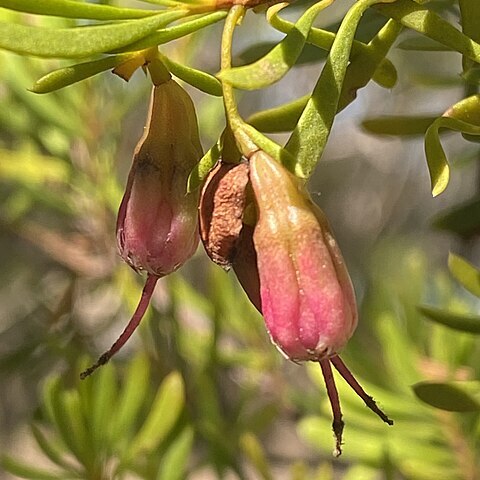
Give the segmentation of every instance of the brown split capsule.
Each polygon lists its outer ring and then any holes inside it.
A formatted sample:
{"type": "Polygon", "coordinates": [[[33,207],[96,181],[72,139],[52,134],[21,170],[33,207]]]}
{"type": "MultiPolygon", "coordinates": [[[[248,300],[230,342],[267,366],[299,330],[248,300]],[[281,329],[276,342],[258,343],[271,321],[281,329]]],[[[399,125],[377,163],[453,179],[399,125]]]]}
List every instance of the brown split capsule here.
{"type": "Polygon", "coordinates": [[[243,217],[246,201],[246,192],[248,181],[248,167],[247,163],[231,164],[220,161],[209,174],[202,189],[199,210],[200,235],[206,251],[212,261],[226,269],[230,268],[234,259],[239,239],[243,226],[243,217]]]}

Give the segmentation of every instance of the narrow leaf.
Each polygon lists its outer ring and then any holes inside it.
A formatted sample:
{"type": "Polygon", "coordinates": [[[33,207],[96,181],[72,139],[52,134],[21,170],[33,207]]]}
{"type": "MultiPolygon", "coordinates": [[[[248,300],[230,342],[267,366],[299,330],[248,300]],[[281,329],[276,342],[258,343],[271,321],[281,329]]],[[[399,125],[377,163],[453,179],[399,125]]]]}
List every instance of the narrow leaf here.
{"type": "Polygon", "coordinates": [[[467,261],[463,258],[450,252],[448,260],[448,266],[451,273],[466,289],[474,295],[480,298],[480,270],[467,261]]]}
{"type": "Polygon", "coordinates": [[[445,383],[427,382],[421,382],[412,386],[413,390],[417,397],[424,402],[436,408],[449,411],[458,412],[465,412],[480,411],[480,381],[454,381],[445,383]]]}
{"type": "Polygon", "coordinates": [[[32,14],[49,15],[58,16],[68,18],[76,18],[100,20],[113,20],[141,18],[154,15],[159,12],[157,11],[126,8],[120,8],[108,5],[103,5],[91,3],[86,3],[73,0],[0,0],[0,7],[32,14]]]}
{"type": "Polygon", "coordinates": [[[188,463],[188,458],[192,449],[194,437],[194,430],[190,427],[186,427],[175,438],[163,456],[157,477],[157,480],[181,480],[185,478],[185,474],[188,463]]]}
{"type": "Polygon", "coordinates": [[[480,94],[476,94],[465,98],[461,100],[449,108],[444,114],[443,116],[457,119],[476,126],[480,128],[480,94]]]}
{"type": "Polygon", "coordinates": [[[192,33],[211,25],[225,18],[227,11],[217,11],[208,14],[199,16],[193,19],[171,27],[164,28],[154,33],[150,34],[143,39],[130,44],[112,51],[111,53],[118,53],[142,50],[157,45],[164,44],[192,33]]]}
{"type": "Polygon", "coordinates": [[[342,480],[378,480],[378,470],[366,465],[358,464],[350,467],[344,475],[342,480]]]}
{"type": "Polygon", "coordinates": [[[115,370],[112,363],[106,365],[98,372],[94,378],[91,393],[90,406],[91,410],[88,414],[88,421],[90,425],[89,434],[89,440],[95,451],[101,451],[105,446],[110,445],[110,439],[108,435],[116,400],[118,396],[115,370]]]}
{"type": "Polygon", "coordinates": [[[451,312],[437,308],[425,306],[420,306],[418,308],[419,312],[431,320],[455,330],[476,334],[480,334],[480,316],[461,314],[451,312]]]}
{"type": "Polygon", "coordinates": [[[260,443],[254,434],[247,432],[242,435],[240,439],[240,444],[241,448],[251,463],[255,468],[257,473],[256,477],[266,480],[271,480],[273,477],[264,451],[260,443]]]}
{"type": "MultiPolygon", "coordinates": [[[[373,75],[373,79],[380,85],[386,88],[391,88],[395,85],[397,77],[396,69],[390,60],[383,58],[373,75]]],[[[307,38],[307,42],[325,51],[330,51],[336,36],[336,34],[332,32],[318,28],[312,27],[307,38]]],[[[267,20],[275,29],[288,34],[296,25],[278,16],[279,8],[272,7],[268,12],[267,20]]],[[[376,52],[374,52],[371,47],[354,39],[351,50],[351,60],[355,59],[357,55],[362,55],[362,58],[369,59],[376,56],[376,52]]]]}
{"type": "Polygon", "coordinates": [[[16,24],[4,22],[0,22],[0,47],[17,53],[45,57],[55,57],[68,58],[85,57],[94,54],[108,52],[129,44],[149,35],[156,30],[188,14],[187,10],[174,10],[143,19],[111,24],[59,29],[16,24]]]}
{"type": "Polygon", "coordinates": [[[121,55],[115,55],[88,62],[73,65],[55,70],[40,78],[29,90],[35,93],[40,94],[48,93],[68,86],[98,74],[104,71],[112,69],[133,57],[133,54],[125,54],[121,55]]]}
{"type": "Polygon", "coordinates": [[[374,8],[381,14],[394,19],[400,22],[405,26],[422,34],[442,44],[451,49],[461,53],[475,62],[480,63],[480,44],[479,44],[458,30],[451,24],[427,7],[411,0],[398,0],[390,5],[379,5],[374,8]]]}
{"type": "Polygon", "coordinates": [[[344,79],[348,64],[354,36],[358,25],[363,14],[368,8],[382,0],[360,0],[349,9],[339,28],[328,57],[319,79],[298,123],[286,145],[286,149],[296,160],[294,164],[285,165],[298,176],[304,178],[308,178],[312,172],[325,147],[338,107],[344,79]],[[329,91],[329,95],[324,94],[329,91]]]}
{"type": "Polygon", "coordinates": [[[125,381],[118,400],[117,407],[112,419],[111,437],[113,441],[129,441],[131,431],[137,420],[138,414],[146,398],[149,385],[150,367],[148,359],[142,355],[137,355],[130,364],[126,374],[125,381]]]}
{"type": "Polygon", "coordinates": [[[80,403],[78,392],[74,391],[58,391],[54,393],[53,404],[53,410],[54,420],[62,439],[68,447],[70,451],[79,461],[88,470],[95,461],[90,450],[88,437],[80,403]]]}
{"type": "MultiPolygon", "coordinates": [[[[360,53],[352,58],[347,68],[338,105],[337,111],[340,111],[350,104],[356,98],[358,90],[366,86],[374,76],[378,68],[382,63],[403,28],[400,23],[390,19],[378,32],[368,44],[368,52],[364,54],[360,53]]],[[[396,76],[392,79],[394,84],[396,81],[396,76]]]]}
{"type": "Polygon", "coordinates": [[[193,169],[188,178],[187,185],[187,192],[189,193],[197,189],[203,182],[212,168],[213,168],[221,156],[221,140],[220,140],[210,148],[204,155],[193,169]]]}
{"type": "Polygon", "coordinates": [[[295,127],[310,97],[311,96],[307,95],[287,103],[265,110],[257,112],[250,116],[246,121],[255,128],[262,132],[268,133],[272,133],[292,131],[295,127]]]}
{"type": "Polygon", "coordinates": [[[150,452],[157,448],[169,433],[177,421],[184,407],[184,389],[182,377],[177,372],[173,372],[164,380],[154,400],[150,413],[145,422],[131,444],[128,454],[130,458],[134,458],[141,452],[150,452]]]}
{"type": "Polygon", "coordinates": [[[480,232],[480,198],[475,198],[462,204],[456,206],[443,213],[433,221],[433,225],[437,228],[455,233],[465,238],[469,238],[474,235],[480,232]]]}
{"type": "Polygon", "coordinates": [[[399,43],[398,43],[396,47],[402,50],[411,51],[420,51],[439,52],[452,51],[452,49],[442,44],[427,37],[413,37],[415,38],[410,38],[399,43]]]}
{"type": "Polygon", "coordinates": [[[57,399],[59,392],[61,388],[61,381],[59,377],[50,377],[43,386],[42,391],[42,411],[47,419],[53,424],[55,425],[55,411],[57,399]]]}
{"type": "Polygon", "coordinates": [[[47,458],[54,463],[63,468],[70,471],[76,468],[73,465],[67,461],[65,455],[66,451],[62,449],[62,447],[52,440],[47,438],[45,434],[42,431],[38,425],[32,424],[31,429],[33,435],[38,445],[47,458]]]}
{"type": "Polygon", "coordinates": [[[212,75],[200,70],[177,63],[162,54],[161,58],[170,72],[187,83],[208,94],[215,96],[222,96],[222,87],[220,81],[212,75]]]}
{"type": "Polygon", "coordinates": [[[5,470],[14,475],[21,478],[35,480],[69,480],[72,478],[78,478],[66,472],[62,473],[55,473],[32,466],[19,461],[9,456],[3,456],[1,459],[0,464],[5,470]]]}
{"type": "Polygon", "coordinates": [[[232,85],[237,88],[252,90],[264,88],[280,80],[292,67],[296,62],[303,49],[310,30],[315,19],[319,12],[331,4],[333,0],[322,0],[308,9],[301,17],[283,40],[279,43],[267,54],[262,58],[252,64],[221,71],[217,76],[222,80],[232,85]]]}
{"type": "Polygon", "coordinates": [[[363,120],[361,124],[364,129],[370,133],[381,135],[410,136],[423,136],[430,125],[434,122],[437,117],[427,116],[381,116],[383,117],[370,118],[363,120]]]}
{"type": "Polygon", "coordinates": [[[474,125],[458,119],[445,116],[436,119],[427,130],[424,143],[427,162],[430,174],[432,195],[437,196],[445,190],[449,181],[449,167],[447,159],[439,138],[439,129],[444,128],[472,135],[480,135],[480,126],[474,125]]]}
{"type": "Polygon", "coordinates": [[[380,63],[374,73],[373,72],[372,80],[381,86],[388,89],[392,89],[396,85],[398,78],[397,70],[393,64],[388,58],[384,58],[380,63]]]}

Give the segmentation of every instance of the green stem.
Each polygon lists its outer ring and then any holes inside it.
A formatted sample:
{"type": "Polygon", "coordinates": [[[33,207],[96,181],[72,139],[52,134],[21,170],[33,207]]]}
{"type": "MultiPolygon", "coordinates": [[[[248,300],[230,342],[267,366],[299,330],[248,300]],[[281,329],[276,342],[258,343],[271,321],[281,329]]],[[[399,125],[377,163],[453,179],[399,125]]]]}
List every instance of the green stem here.
{"type": "Polygon", "coordinates": [[[147,67],[154,85],[157,86],[167,82],[167,81],[171,79],[171,75],[169,71],[163,62],[162,57],[159,51],[155,47],[155,51],[149,58],[147,57],[148,62],[147,67]]]}
{"type": "MultiPolygon", "coordinates": [[[[225,110],[227,121],[233,133],[239,149],[247,158],[254,152],[258,150],[258,147],[244,131],[245,122],[241,117],[238,111],[233,88],[229,83],[222,80],[222,86],[225,110]]],[[[221,51],[221,70],[226,70],[231,68],[233,34],[236,26],[243,16],[245,12],[245,7],[241,5],[235,5],[230,9],[226,19],[222,36],[221,51]]]]}

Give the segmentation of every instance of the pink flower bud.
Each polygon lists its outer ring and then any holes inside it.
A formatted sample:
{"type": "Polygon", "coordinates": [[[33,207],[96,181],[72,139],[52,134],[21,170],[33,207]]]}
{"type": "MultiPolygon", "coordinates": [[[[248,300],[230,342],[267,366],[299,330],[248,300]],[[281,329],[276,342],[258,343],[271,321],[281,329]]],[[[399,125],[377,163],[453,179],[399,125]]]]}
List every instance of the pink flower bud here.
{"type": "MultiPolygon", "coordinates": [[[[336,439],[335,455],[341,455],[343,423],[339,399],[332,371],[331,364],[363,400],[368,407],[389,425],[394,424],[363,389],[337,354],[347,342],[355,330],[358,318],[354,292],[350,278],[341,254],[324,214],[311,200],[300,181],[267,154],[261,151],[253,154],[250,160],[250,178],[256,200],[258,217],[253,236],[260,287],[261,308],[272,342],[292,361],[317,360],[321,367],[333,413],[333,429],[336,439]]],[[[255,282],[241,281],[251,298],[255,296],[255,282]]]]}
{"type": "Polygon", "coordinates": [[[134,270],[145,270],[149,273],[158,276],[164,276],[174,271],[193,255],[198,244],[197,206],[198,196],[195,192],[187,195],[186,188],[188,175],[202,155],[193,103],[187,94],[173,79],[153,88],[148,121],[144,134],[137,147],[128,180],[126,191],[120,206],[117,222],[117,239],[121,256],[134,270]]]}
{"type": "Polygon", "coordinates": [[[295,361],[308,360],[320,360],[336,353],[343,347],[352,335],[357,325],[357,312],[353,288],[341,254],[323,213],[313,203],[297,178],[263,152],[256,152],[250,160],[250,176],[258,208],[258,220],[253,237],[257,256],[262,310],[271,339],[287,357],[295,361]]]}
{"type": "Polygon", "coordinates": [[[145,131],[136,149],[124,196],[121,203],[117,220],[117,240],[121,257],[136,271],[146,270],[148,275],[138,306],[126,328],[108,351],[101,355],[97,362],[82,373],[81,378],[85,378],[110,359],[128,340],[138,326],[144,315],[158,279],[176,270],[194,254],[199,242],[197,214],[198,194],[187,194],[187,180],[191,171],[203,154],[200,142],[194,105],[187,93],[172,79],[154,86],[145,131]]]}

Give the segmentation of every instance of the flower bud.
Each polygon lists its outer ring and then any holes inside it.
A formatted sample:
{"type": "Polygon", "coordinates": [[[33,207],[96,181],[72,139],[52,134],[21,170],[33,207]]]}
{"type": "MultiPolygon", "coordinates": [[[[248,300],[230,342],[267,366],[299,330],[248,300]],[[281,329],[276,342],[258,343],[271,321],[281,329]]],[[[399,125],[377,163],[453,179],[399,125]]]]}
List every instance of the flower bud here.
{"type": "Polygon", "coordinates": [[[319,208],[315,206],[299,181],[282,166],[263,152],[256,152],[250,160],[250,175],[258,210],[258,220],[253,237],[257,256],[262,310],[271,339],[287,357],[295,361],[308,360],[320,360],[336,353],[347,343],[357,325],[357,312],[353,288],[341,254],[324,215],[319,208]]]}
{"type": "Polygon", "coordinates": [[[136,271],[146,270],[148,274],[139,304],[126,328],[108,351],[101,355],[96,363],[80,374],[85,378],[110,359],[126,343],[140,323],[148,306],[156,284],[159,278],[174,271],[194,254],[199,241],[197,215],[198,194],[187,194],[187,181],[189,174],[202,155],[196,116],[193,102],[185,91],[172,79],[154,86],[145,131],[136,149],[124,196],[121,203],[117,220],[117,240],[121,257],[136,271]]]}
{"type": "Polygon", "coordinates": [[[194,106],[188,94],[172,79],[162,84],[154,87],[147,124],[144,134],[135,151],[133,163],[129,176],[126,191],[121,204],[117,221],[117,240],[121,256],[134,270],[145,270],[149,273],[158,276],[166,275],[174,271],[193,255],[198,244],[197,209],[198,195],[193,193],[187,195],[186,188],[188,175],[202,155],[194,106]]]}
{"type": "MultiPolygon", "coordinates": [[[[336,438],[335,456],[341,455],[342,435],[344,424],[338,395],[331,367],[335,368],[370,409],[389,425],[394,424],[364,390],[337,354],[353,334],[357,324],[357,312],[354,291],[343,259],[324,214],[311,200],[300,181],[265,153],[260,151],[253,154],[250,160],[250,178],[256,199],[258,219],[253,235],[260,286],[261,308],[272,342],[292,361],[312,360],[320,363],[333,415],[332,427],[336,438]]],[[[247,286],[243,288],[255,288],[252,282],[247,286]]]]}

